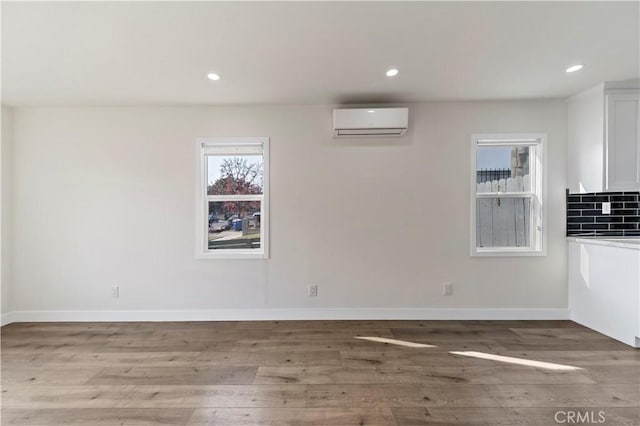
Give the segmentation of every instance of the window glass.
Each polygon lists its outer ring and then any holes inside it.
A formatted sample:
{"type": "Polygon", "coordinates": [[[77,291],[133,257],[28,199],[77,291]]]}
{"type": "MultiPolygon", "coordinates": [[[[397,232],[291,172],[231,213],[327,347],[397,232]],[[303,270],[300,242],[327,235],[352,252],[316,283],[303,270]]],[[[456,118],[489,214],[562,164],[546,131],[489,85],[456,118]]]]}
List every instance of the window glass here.
{"type": "Polygon", "coordinates": [[[477,198],[476,203],[476,247],[528,247],[530,243],[530,207],[531,197],[491,197],[489,198],[477,198]]]}
{"type": "Polygon", "coordinates": [[[239,195],[262,194],[264,177],[263,155],[207,155],[207,195],[239,195]]]}
{"type": "Polygon", "coordinates": [[[253,249],[260,248],[261,242],[261,201],[210,201],[208,204],[208,249],[253,249]]]}
{"type": "Polygon", "coordinates": [[[476,182],[478,186],[477,193],[502,192],[531,192],[529,159],[531,150],[529,146],[479,146],[476,151],[476,182]]]}

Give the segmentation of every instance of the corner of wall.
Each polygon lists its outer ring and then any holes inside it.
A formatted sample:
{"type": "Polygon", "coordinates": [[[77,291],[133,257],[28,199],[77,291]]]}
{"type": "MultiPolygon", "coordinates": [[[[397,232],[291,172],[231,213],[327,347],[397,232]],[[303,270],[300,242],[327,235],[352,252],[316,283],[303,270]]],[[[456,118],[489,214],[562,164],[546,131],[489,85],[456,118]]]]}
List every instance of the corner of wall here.
{"type": "Polygon", "coordinates": [[[12,240],[12,220],[11,205],[13,180],[12,159],[13,154],[14,126],[14,109],[3,105],[1,108],[0,131],[0,237],[1,242],[0,251],[0,325],[5,325],[12,322],[12,306],[11,299],[12,295],[11,280],[11,267],[10,260],[12,240]]]}

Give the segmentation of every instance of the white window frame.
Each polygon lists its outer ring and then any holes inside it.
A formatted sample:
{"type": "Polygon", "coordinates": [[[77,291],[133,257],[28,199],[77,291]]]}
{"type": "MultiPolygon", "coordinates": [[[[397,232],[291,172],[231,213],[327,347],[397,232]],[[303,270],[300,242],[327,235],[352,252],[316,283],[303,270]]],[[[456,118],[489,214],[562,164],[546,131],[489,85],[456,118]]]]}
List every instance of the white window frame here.
{"type": "Polygon", "coordinates": [[[519,256],[546,256],[546,248],[547,234],[546,230],[547,218],[547,172],[546,145],[547,135],[542,133],[528,133],[526,134],[472,134],[471,140],[471,256],[478,257],[519,256]],[[530,210],[529,247],[476,247],[477,226],[476,221],[477,198],[520,198],[524,196],[531,198],[530,210]],[[530,192],[511,193],[507,192],[477,193],[476,161],[477,157],[477,147],[482,146],[506,146],[529,146],[534,149],[530,153],[530,165],[531,185],[530,192]],[[540,208],[535,207],[537,202],[540,208]],[[534,222],[533,218],[539,218],[534,222]]]}
{"type": "Polygon", "coordinates": [[[197,138],[196,143],[196,215],[195,219],[196,227],[196,258],[201,259],[268,259],[269,253],[269,137],[234,137],[232,138],[197,138]],[[218,249],[212,250],[208,248],[208,234],[209,230],[208,215],[208,205],[209,201],[260,201],[261,205],[260,231],[261,243],[259,249],[218,249]],[[208,182],[207,163],[207,149],[214,150],[222,155],[230,155],[242,153],[244,149],[251,149],[256,147],[261,147],[263,159],[263,193],[252,195],[207,195],[208,182]]]}

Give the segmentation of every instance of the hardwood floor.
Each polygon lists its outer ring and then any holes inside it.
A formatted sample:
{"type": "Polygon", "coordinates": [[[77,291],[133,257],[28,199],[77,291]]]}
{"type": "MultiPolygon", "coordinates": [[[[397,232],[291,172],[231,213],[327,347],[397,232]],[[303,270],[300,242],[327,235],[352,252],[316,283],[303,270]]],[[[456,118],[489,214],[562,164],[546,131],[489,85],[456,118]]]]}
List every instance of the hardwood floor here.
{"type": "Polygon", "coordinates": [[[285,322],[107,323],[34,323],[12,324],[2,328],[1,425],[150,425],[323,425],[421,425],[430,424],[521,425],[588,424],[640,425],[640,352],[569,321],[291,321],[285,322]],[[448,351],[472,351],[577,367],[570,371],[540,368],[452,354],[448,351]],[[434,345],[428,348],[415,348],[356,339],[355,336],[373,336],[434,345]]]}

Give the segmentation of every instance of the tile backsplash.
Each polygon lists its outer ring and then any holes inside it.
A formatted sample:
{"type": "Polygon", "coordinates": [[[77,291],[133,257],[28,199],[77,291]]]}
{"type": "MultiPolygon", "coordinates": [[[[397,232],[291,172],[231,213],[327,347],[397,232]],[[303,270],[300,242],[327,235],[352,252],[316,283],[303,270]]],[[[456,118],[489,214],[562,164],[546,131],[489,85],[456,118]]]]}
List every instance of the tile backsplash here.
{"type": "Polygon", "coordinates": [[[640,192],[607,192],[572,194],[567,191],[566,201],[567,205],[567,236],[640,236],[640,192]],[[602,202],[611,202],[611,214],[602,214],[602,202]]]}

